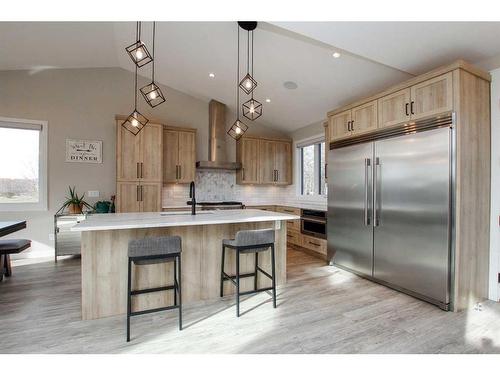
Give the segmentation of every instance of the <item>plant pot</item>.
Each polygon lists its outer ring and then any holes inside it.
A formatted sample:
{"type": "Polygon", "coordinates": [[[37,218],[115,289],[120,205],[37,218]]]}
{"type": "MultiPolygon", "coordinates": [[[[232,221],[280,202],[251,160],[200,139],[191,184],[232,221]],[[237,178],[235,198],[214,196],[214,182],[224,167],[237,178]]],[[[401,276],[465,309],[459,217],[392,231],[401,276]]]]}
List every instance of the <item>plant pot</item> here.
{"type": "Polygon", "coordinates": [[[83,204],[78,205],[73,203],[68,206],[69,212],[71,214],[81,214],[82,212],[83,204]]]}

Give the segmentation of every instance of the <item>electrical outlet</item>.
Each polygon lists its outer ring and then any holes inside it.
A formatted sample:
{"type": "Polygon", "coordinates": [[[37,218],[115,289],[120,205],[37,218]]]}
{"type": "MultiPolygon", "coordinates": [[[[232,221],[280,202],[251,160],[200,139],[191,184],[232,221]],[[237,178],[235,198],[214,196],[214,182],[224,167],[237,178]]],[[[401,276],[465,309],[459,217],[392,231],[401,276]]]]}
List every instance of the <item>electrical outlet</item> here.
{"type": "Polygon", "coordinates": [[[49,239],[49,241],[54,241],[55,239],[54,233],[49,233],[48,237],[49,239]]]}
{"type": "Polygon", "coordinates": [[[100,193],[99,195],[99,191],[88,191],[87,196],[90,197],[99,197],[100,193]]]}

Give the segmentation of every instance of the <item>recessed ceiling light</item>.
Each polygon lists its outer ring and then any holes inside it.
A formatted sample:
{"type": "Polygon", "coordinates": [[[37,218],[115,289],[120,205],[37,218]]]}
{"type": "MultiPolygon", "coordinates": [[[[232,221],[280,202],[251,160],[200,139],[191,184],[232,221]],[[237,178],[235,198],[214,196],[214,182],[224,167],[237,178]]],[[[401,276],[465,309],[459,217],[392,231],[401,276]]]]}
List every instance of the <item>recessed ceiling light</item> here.
{"type": "Polygon", "coordinates": [[[268,103],[272,102],[271,101],[271,99],[267,98],[264,100],[268,103]]]}
{"type": "Polygon", "coordinates": [[[288,81],[284,82],[283,86],[287,89],[288,89],[292,90],[297,89],[298,85],[295,82],[291,81],[288,81]]]}
{"type": "Polygon", "coordinates": [[[340,57],[340,53],[339,52],[335,52],[331,55],[335,58],[339,58],[340,57]]]}
{"type": "Polygon", "coordinates": [[[209,77],[211,78],[215,78],[215,74],[213,73],[209,73],[209,77]]]}

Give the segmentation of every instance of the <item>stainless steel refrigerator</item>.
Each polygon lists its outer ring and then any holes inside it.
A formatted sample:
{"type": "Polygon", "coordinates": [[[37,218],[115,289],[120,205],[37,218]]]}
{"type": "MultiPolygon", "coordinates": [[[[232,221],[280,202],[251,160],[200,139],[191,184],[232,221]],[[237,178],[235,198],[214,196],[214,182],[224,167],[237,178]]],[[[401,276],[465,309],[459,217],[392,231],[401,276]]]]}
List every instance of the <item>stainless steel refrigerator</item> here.
{"type": "Polygon", "coordinates": [[[450,308],[450,289],[454,236],[454,222],[453,217],[455,189],[454,182],[455,163],[453,119],[451,115],[410,124],[386,131],[382,130],[371,136],[363,136],[331,143],[328,158],[328,258],[333,264],[372,280],[435,304],[445,310],[450,308]]]}

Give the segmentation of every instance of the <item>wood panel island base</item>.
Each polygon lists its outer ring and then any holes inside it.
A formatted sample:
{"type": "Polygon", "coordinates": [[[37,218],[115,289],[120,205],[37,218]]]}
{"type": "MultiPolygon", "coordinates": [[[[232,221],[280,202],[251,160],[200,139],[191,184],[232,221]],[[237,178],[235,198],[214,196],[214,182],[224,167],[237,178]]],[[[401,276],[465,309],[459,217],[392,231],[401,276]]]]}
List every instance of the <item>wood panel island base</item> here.
{"type": "MultiPolygon", "coordinates": [[[[94,319],[126,313],[127,289],[127,249],[129,240],[142,237],[177,235],[182,238],[182,288],[183,302],[214,299],[219,298],[222,240],[233,237],[237,231],[248,229],[275,228],[276,238],[275,244],[277,285],[283,285],[286,281],[286,220],[299,219],[293,215],[255,210],[231,210],[229,211],[203,211],[196,215],[173,213],[104,214],[93,216],[71,229],[82,232],[81,266],[82,278],[82,320],[94,319]]],[[[132,289],[152,288],[173,283],[173,271],[171,263],[133,266],[132,272],[133,276],[132,289]]],[[[155,293],[133,296],[132,311],[165,306],[173,303],[173,291],[169,290],[155,293]]],[[[240,269],[242,273],[254,272],[254,254],[240,255],[240,269]]],[[[226,251],[225,271],[233,275],[235,271],[235,258],[234,251],[226,251]]],[[[259,253],[259,266],[270,273],[270,252],[259,253]]],[[[242,278],[241,283],[241,291],[253,290],[253,278],[242,278]]],[[[271,281],[265,277],[258,277],[258,288],[270,286],[271,281]]],[[[230,283],[225,283],[225,295],[235,293],[235,287],[230,283]]]]}

